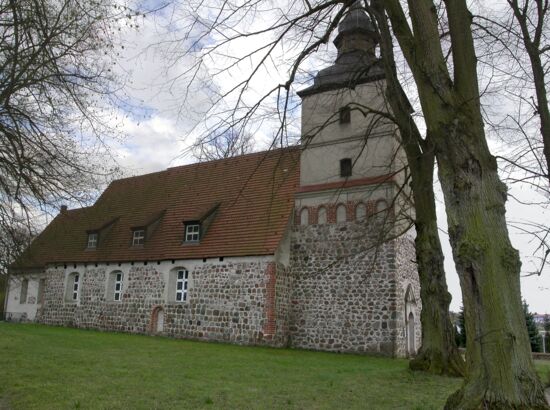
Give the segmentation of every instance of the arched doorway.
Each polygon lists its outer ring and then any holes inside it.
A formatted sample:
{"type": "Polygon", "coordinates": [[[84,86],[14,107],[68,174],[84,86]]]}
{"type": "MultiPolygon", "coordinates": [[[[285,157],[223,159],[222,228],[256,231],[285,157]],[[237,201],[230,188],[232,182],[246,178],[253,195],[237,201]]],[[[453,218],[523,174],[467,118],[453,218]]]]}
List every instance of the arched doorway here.
{"type": "Polygon", "coordinates": [[[405,294],[405,316],[406,324],[405,322],[406,342],[406,348],[408,356],[414,356],[416,353],[416,331],[415,314],[417,305],[413,287],[409,284],[407,287],[405,294]]]}
{"type": "Polygon", "coordinates": [[[152,310],[149,328],[151,333],[162,333],[164,329],[164,311],[162,307],[161,306],[157,306],[152,310]]]}
{"type": "Polygon", "coordinates": [[[413,312],[410,312],[408,317],[407,332],[407,347],[409,355],[413,355],[416,354],[415,337],[415,320],[413,312]]]}

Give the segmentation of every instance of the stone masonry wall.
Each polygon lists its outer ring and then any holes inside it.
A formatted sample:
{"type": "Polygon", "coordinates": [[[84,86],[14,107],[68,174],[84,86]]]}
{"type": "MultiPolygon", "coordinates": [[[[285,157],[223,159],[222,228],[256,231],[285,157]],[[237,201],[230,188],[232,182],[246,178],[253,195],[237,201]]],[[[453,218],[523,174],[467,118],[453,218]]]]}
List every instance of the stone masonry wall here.
{"type": "Polygon", "coordinates": [[[397,353],[396,340],[403,324],[399,317],[399,296],[396,275],[396,241],[378,245],[379,219],[372,217],[369,222],[349,221],[338,223],[316,224],[294,227],[291,245],[293,286],[290,321],[290,340],[293,347],[323,350],[361,353],[366,352],[393,355],[397,353]]]}
{"type": "Polygon", "coordinates": [[[405,299],[405,293],[410,285],[414,295],[415,302],[411,307],[415,320],[415,346],[417,351],[421,345],[421,327],[420,316],[422,305],[420,295],[420,286],[416,262],[416,254],[415,250],[414,239],[406,235],[399,238],[395,241],[397,260],[396,258],[397,290],[397,300],[399,301],[397,318],[402,325],[399,329],[397,340],[397,356],[407,356],[407,336],[405,310],[406,312],[405,299]]]}
{"type": "Polygon", "coordinates": [[[121,267],[114,266],[53,268],[47,269],[44,303],[37,316],[37,321],[48,324],[116,331],[143,333],[154,331],[151,325],[155,318],[153,312],[162,309],[164,314],[162,334],[174,337],[220,341],[242,344],[257,344],[282,345],[286,336],[278,334],[286,327],[280,321],[284,316],[284,308],[279,315],[274,292],[272,307],[267,304],[270,281],[275,286],[286,286],[276,284],[274,263],[265,258],[246,258],[248,260],[206,263],[198,262],[177,262],[173,264],[164,261],[161,266],[155,264],[130,266],[126,264],[121,267]],[[168,300],[167,282],[171,271],[178,267],[185,267],[189,272],[189,287],[186,302],[182,303],[168,300]],[[109,301],[106,283],[109,273],[118,269],[124,273],[122,298],[121,302],[109,301]],[[81,287],[80,300],[76,303],[65,301],[66,276],[77,270],[81,276],[81,287]]]}

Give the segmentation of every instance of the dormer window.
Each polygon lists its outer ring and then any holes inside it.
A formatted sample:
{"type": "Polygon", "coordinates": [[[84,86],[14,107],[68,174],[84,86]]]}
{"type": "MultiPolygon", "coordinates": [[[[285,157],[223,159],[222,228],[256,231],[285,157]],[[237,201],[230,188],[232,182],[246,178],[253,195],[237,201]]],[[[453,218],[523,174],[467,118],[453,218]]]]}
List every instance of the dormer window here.
{"type": "Polygon", "coordinates": [[[143,245],[145,240],[145,230],[143,229],[135,229],[137,230],[133,230],[132,245],[132,246],[143,245]]]}
{"type": "Polygon", "coordinates": [[[351,119],[351,111],[349,106],[345,106],[347,107],[342,107],[339,112],[339,120],[340,124],[345,124],[350,123],[351,119]]]}
{"type": "Polygon", "coordinates": [[[94,249],[97,247],[98,241],[98,233],[96,232],[92,232],[94,233],[88,233],[88,235],[87,248],[94,249]]]}
{"type": "Polygon", "coordinates": [[[199,241],[200,231],[200,224],[196,223],[189,223],[191,224],[186,224],[185,229],[185,242],[197,242],[199,241]]]}

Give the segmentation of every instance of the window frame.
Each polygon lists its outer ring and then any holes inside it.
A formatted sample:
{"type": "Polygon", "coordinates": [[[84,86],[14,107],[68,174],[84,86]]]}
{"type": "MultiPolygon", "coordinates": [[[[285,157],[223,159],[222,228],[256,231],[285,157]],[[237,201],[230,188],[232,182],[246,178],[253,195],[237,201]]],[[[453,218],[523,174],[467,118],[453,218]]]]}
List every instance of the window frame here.
{"type": "Polygon", "coordinates": [[[113,273],[114,277],[113,299],[116,303],[122,301],[123,283],[123,281],[124,277],[122,272],[121,271],[117,271],[113,273]],[[118,288],[117,290],[117,286],[118,284],[118,288]]]}
{"type": "Polygon", "coordinates": [[[200,241],[201,226],[200,223],[194,222],[193,223],[189,223],[185,224],[185,233],[184,242],[189,243],[196,243],[200,241]],[[190,230],[193,229],[192,231],[190,230]]]}
{"type": "Polygon", "coordinates": [[[80,272],[79,274],[78,272],[73,275],[71,275],[73,279],[71,295],[71,299],[73,302],[77,302],[79,298],[80,290],[80,272]]]}
{"type": "Polygon", "coordinates": [[[97,232],[88,232],[87,245],[87,249],[96,249],[98,245],[99,239],[99,233],[97,232]],[[92,237],[94,238],[92,241],[92,237]]]}
{"type": "Polygon", "coordinates": [[[187,301],[187,297],[189,284],[189,270],[182,268],[175,271],[175,294],[174,299],[176,303],[183,303],[187,301]],[[181,289],[180,285],[181,283],[181,289]],[[181,278],[180,276],[181,273],[181,278]]]}
{"type": "Polygon", "coordinates": [[[143,228],[136,228],[132,230],[132,246],[142,246],[145,244],[146,234],[146,230],[143,228]],[[136,235],[140,233],[142,233],[142,235],[136,235]]]}

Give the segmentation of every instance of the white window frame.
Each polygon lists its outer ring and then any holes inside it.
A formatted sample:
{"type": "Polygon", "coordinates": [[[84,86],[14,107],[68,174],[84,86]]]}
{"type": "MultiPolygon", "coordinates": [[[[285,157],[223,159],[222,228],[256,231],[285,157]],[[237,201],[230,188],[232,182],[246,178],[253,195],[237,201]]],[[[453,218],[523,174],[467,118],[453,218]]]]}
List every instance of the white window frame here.
{"type": "Polygon", "coordinates": [[[132,245],[133,246],[139,245],[143,245],[145,241],[145,229],[135,229],[137,230],[133,230],[132,245]]]}
{"type": "Polygon", "coordinates": [[[187,224],[185,228],[185,242],[198,242],[200,238],[200,224],[195,223],[193,224],[187,224]]]}
{"type": "Polygon", "coordinates": [[[189,280],[189,274],[188,270],[184,269],[178,269],[175,273],[175,280],[176,278],[175,287],[176,285],[175,292],[175,301],[181,303],[187,301],[187,296],[189,280]]]}
{"type": "Polygon", "coordinates": [[[92,232],[94,233],[89,233],[88,236],[87,248],[97,248],[98,238],[98,233],[96,232],[92,232]]]}
{"type": "Polygon", "coordinates": [[[72,296],[71,300],[77,302],[79,297],[80,283],[80,273],[75,273],[73,277],[72,290],[72,296]]]}
{"type": "Polygon", "coordinates": [[[117,302],[122,300],[123,282],[123,273],[119,271],[114,273],[114,291],[113,295],[114,301],[118,301],[117,302]]]}

